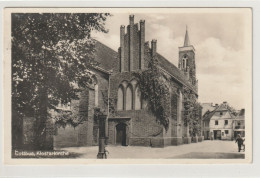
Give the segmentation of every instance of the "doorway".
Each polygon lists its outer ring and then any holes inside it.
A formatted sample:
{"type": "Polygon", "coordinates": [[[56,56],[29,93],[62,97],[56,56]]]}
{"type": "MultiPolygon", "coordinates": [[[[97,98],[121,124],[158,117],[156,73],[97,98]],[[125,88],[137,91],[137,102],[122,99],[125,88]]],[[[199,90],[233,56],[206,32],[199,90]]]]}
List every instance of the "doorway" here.
{"type": "Polygon", "coordinates": [[[217,140],[221,140],[221,130],[214,130],[214,139],[217,140]]]}
{"type": "Polygon", "coordinates": [[[126,146],[126,124],[122,123],[118,123],[120,124],[117,124],[116,129],[116,144],[119,145],[126,146]]]}

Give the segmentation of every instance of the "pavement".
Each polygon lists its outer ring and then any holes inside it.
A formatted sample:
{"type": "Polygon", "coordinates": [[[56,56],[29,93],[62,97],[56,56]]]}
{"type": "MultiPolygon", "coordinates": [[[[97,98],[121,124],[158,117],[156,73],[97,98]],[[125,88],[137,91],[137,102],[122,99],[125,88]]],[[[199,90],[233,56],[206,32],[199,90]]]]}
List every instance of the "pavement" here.
{"type": "MultiPolygon", "coordinates": [[[[237,144],[233,141],[226,141],[216,140],[212,141],[208,140],[204,140],[203,142],[194,143],[181,145],[177,146],[169,146],[162,148],[156,148],[137,146],[115,146],[109,145],[105,148],[109,151],[108,159],[138,159],[136,158],[143,159],[243,159],[245,156],[244,152],[238,152],[237,144]]],[[[70,152],[71,154],[78,155],[76,158],[92,159],[96,159],[98,151],[98,146],[93,146],[91,147],[77,147],[59,148],[62,150],[70,152]]]]}

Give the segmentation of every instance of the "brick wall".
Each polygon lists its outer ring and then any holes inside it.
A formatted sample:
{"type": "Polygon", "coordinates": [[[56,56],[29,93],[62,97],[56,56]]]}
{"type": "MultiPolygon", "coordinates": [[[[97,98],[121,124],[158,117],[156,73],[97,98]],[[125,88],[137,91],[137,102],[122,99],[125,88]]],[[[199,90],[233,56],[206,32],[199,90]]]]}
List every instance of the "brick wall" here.
{"type": "MultiPolygon", "coordinates": [[[[54,138],[54,147],[84,146],[98,145],[98,122],[94,119],[95,97],[95,93],[94,86],[92,89],[91,87],[82,91],[79,95],[79,100],[75,100],[71,102],[72,112],[80,112],[84,117],[84,122],[75,128],[68,126],[64,129],[65,128],[57,128],[57,132],[54,138]]],[[[107,106],[106,99],[108,95],[108,79],[107,75],[95,70],[98,87],[98,107],[100,107],[102,112],[107,113],[107,106]]]]}
{"type": "Polygon", "coordinates": [[[144,67],[144,53],[145,31],[145,23],[142,19],[140,22],[140,29],[138,23],[134,23],[134,16],[130,16],[129,19],[129,25],[127,25],[126,32],[125,31],[125,26],[121,26],[120,29],[120,58],[123,69],[121,69],[121,72],[126,71],[132,71],[145,68],[144,67]]]}

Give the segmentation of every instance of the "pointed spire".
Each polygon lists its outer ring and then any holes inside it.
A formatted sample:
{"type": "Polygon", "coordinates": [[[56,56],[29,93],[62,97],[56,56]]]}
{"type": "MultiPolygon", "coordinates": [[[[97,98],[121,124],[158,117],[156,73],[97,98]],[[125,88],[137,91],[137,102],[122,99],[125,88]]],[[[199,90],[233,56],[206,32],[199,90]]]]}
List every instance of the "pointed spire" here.
{"type": "Polygon", "coordinates": [[[184,43],[184,47],[190,46],[190,43],[189,38],[187,24],[186,26],[186,31],[184,43]]]}

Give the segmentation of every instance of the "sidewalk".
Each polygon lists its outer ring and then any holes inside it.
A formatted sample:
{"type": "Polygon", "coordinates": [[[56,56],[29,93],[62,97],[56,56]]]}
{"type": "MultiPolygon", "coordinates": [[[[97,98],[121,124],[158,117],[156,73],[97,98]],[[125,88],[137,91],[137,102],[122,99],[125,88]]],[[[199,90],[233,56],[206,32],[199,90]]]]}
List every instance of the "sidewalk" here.
{"type": "MultiPolygon", "coordinates": [[[[240,158],[244,158],[244,152],[238,153],[237,146],[234,141],[218,141],[220,140],[213,141],[205,140],[205,141],[197,143],[186,144],[178,146],[170,146],[163,148],[156,148],[136,146],[109,146],[105,149],[109,150],[108,159],[121,159],[130,158],[134,159],[138,158],[143,159],[160,159],[179,158],[177,159],[184,158],[189,158],[187,159],[196,158],[200,158],[204,159],[211,158],[240,158]]],[[[80,156],[77,158],[85,158],[96,159],[98,151],[98,146],[92,147],[74,147],[64,148],[60,149],[63,150],[78,154],[80,156]]]]}

